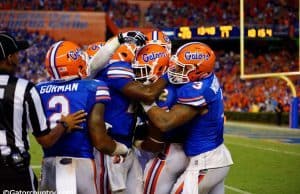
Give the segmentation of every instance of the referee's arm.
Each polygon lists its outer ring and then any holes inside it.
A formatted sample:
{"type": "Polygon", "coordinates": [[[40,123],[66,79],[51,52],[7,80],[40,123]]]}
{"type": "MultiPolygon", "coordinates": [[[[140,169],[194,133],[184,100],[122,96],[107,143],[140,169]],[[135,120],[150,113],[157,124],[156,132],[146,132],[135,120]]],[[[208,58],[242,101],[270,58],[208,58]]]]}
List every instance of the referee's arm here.
{"type": "Polygon", "coordinates": [[[33,131],[33,134],[40,145],[45,148],[51,147],[61,136],[66,130],[64,126],[60,123],[56,125],[56,127],[51,130],[49,127],[40,96],[37,90],[32,83],[32,87],[29,90],[29,91],[25,97],[25,101],[27,110],[27,119],[29,126],[33,131]]]}

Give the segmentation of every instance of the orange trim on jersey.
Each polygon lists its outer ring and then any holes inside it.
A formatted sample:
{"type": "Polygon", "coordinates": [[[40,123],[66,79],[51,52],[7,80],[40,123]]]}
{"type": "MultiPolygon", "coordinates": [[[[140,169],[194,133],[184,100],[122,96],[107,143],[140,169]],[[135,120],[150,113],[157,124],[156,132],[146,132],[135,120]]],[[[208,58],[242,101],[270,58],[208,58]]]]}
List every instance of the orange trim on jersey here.
{"type": "Polygon", "coordinates": [[[176,194],[180,194],[182,192],[184,184],[184,182],[182,182],[177,189],[175,193],[176,194]]]}
{"type": "Polygon", "coordinates": [[[178,98],[179,101],[188,102],[202,99],[205,97],[202,96],[198,96],[200,97],[188,98],[178,98]]]}
{"type": "Polygon", "coordinates": [[[103,154],[99,152],[98,153],[100,156],[100,176],[99,180],[100,184],[100,194],[105,194],[104,187],[104,175],[105,171],[104,160],[104,154],[103,154]]]}
{"type": "Polygon", "coordinates": [[[92,160],[92,164],[94,173],[94,185],[96,189],[97,193],[98,193],[97,189],[96,180],[97,176],[96,175],[96,167],[95,160],[92,160]]]}
{"type": "Polygon", "coordinates": [[[158,168],[155,173],[153,182],[152,183],[150,190],[150,194],[155,194],[155,191],[159,177],[163,168],[164,168],[166,162],[165,160],[163,161],[161,160],[158,168]]]}
{"type": "Polygon", "coordinates": [[[108,78],[132,78],[132,76],[122,75],[112,75],[108,76],[108,78]]]}
{"type": "Polygon", "coordinates": [[[96,100],[111,100],[111,97],[109,96],[100,96],[96,97],[96,100]]]}
{"type": "Polygon", "coordinates": [[[171,144],[167,144],[165,148],[165,155],[167,156],[169,154],[171,146],[171,144]]]}
{"type": "Polygon", "coordinates": [[[108,70],[108,71],[113,70],[122,70],[133,73],[133,69],[122,67],[110,67],[108,70]]]}
{"type": "Polygon", "coordinates": [[[152,173],[152,172],[158,161],[158,158],[155,158],[155,159],[152,164],[152,165],[149,170],[147,176],[145,183],[144,190],[144,194],[147,194],[147,188],[148,188],[152,173]]]}
{"type": "MultiPolygon", "coordinates": [[[[184,180],[179,186],[176,191],[175,194],[179,194],[182,193],[184,185],[184,180]]],[[[203,179],[205,175],[198,175],[198,186],[203,179]]]]}

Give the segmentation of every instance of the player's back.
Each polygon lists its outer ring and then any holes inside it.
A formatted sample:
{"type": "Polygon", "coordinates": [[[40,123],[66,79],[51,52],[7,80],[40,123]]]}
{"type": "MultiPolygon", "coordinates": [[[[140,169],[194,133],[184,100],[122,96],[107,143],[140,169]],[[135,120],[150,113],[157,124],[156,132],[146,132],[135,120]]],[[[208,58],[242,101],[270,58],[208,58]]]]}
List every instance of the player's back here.
{"type": "Polygon", "coordinates": [[[201,81],[195,82],[191,82],[183,85],[177,89],[178,103],[190,105],[203,110],[190,121],[183,126],[188,132],[188,137],[185,143],[184,148],[187,155],[191,156],[200,154],[213,149],[219,146],[223,142],[224,114],[223,98],[222,93],[217,77],[213,74],[201,81]]]}
{"type": "MultiPolygon", "coordinates": [[[[44,108],[46,112],[47,117],[50,122],[50,127],[52,128],[56,125],[56,121],[60,119],[61,114],[67,115],[65,114],[73,113],[80,110],[83,110],[88,113],[90,112],[96,102],[101,98],[109,98],[108,88],[104,82],[93,80],[83,80],[79,79],[75,79],[67,81],[59,80],[47,82],[42,83],[37,86],[39,92],[42,98],[44,108]]],[[[64,135],[51,147],[44,150],[44,157],[57,156],[65,156],[76,157],[93,158],[92,149],[92,145],[90,141],[87,126],[87,122],[84,122],[80,125],[84,128],[64,135]]]]}
{"type": "Polygon", "coordinates": [[[109,88],[109,92],[111,97],[111,101],[106,105],[104,117],[106,123],[110,125],[108,132],[113,138],[120,142],[125,144],[129,147],[133,146],[132,145],[133,131],[135,124],[135,115],[133,109],[132,101],[122,93],[122,90],[126,84],[134,80],[134,74],[130,63],[119,61],[110,64],[104,69],[97,74],[96,79],[102,80],[106,83],[109,88]]]}

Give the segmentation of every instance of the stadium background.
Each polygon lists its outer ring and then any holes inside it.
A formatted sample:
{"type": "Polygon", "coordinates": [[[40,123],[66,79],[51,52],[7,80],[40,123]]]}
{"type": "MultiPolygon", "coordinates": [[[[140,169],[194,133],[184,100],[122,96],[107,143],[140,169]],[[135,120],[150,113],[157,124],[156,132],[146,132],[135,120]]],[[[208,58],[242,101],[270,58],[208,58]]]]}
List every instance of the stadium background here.
{"type": "MultiPolygon", "coordinates": [[[[44,58],[47,50],[52,43],[62,39],[75,41],[84,47],[88,44],[98,41],[104,41],[121,31],[136,29],[147,32],[154,28],[164,31],[172,39],[173,53],[182,44],[191,41],[201,41],[210,45],[217,54],[216,73],[220,80],[224,92],[225,114],[227,118],[226,129],[226,143],[232,152],[235,163],[226,182],[226,193],[300,193],[299,180],[300,134],[298,130],[288,128],[291,105],[293,98],[291,88],[285,80],[275,77],[256,79],[240,79],[240,2],[243,2],[244,30],[244,56],[245,74],[279,73],[286,72],[300,72],[299,57],[299,0],[221,0],[157,1],[135,0],[59,0],[55,1],[39,0],[1,0],[0,5],[0,29],[9,31],[19,37],[26,38],[33,46],[20,54],[20,63],[18,76],[29,79],[36,83],[47,79],[44,66],[44,58]],[[278,103],[282,103],[284,112],[281,126],[277,128],[275,108],[278,103]]],[[[299,128],[300,92],[300,74],[288,77],[295,87],[298,104],[298,117],[297,128],[299,128]]],[[[41,157],[41,151],[33,140],[33,163],[38,173],[41,157]]]]}

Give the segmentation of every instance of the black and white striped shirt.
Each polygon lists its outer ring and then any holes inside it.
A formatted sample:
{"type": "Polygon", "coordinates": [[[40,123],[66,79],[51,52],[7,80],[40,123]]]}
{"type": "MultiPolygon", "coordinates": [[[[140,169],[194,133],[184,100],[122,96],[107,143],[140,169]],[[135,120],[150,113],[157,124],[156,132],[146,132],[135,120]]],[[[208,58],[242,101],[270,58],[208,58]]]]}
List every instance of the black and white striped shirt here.
{"type": "Polygon", "coordinates": [[[6,155],[10,153],[12,147],[17,147],[20,151],[29,150],[28,133],[28,129],[32,129],[35,136],[41,136],[48,133],[50,129],[48,128],[45,114],[39,94],[35,88],[34,84],[24,79],[19,78],[6,74],[0,74],[0,148],[1,154],[6,155]]]}

